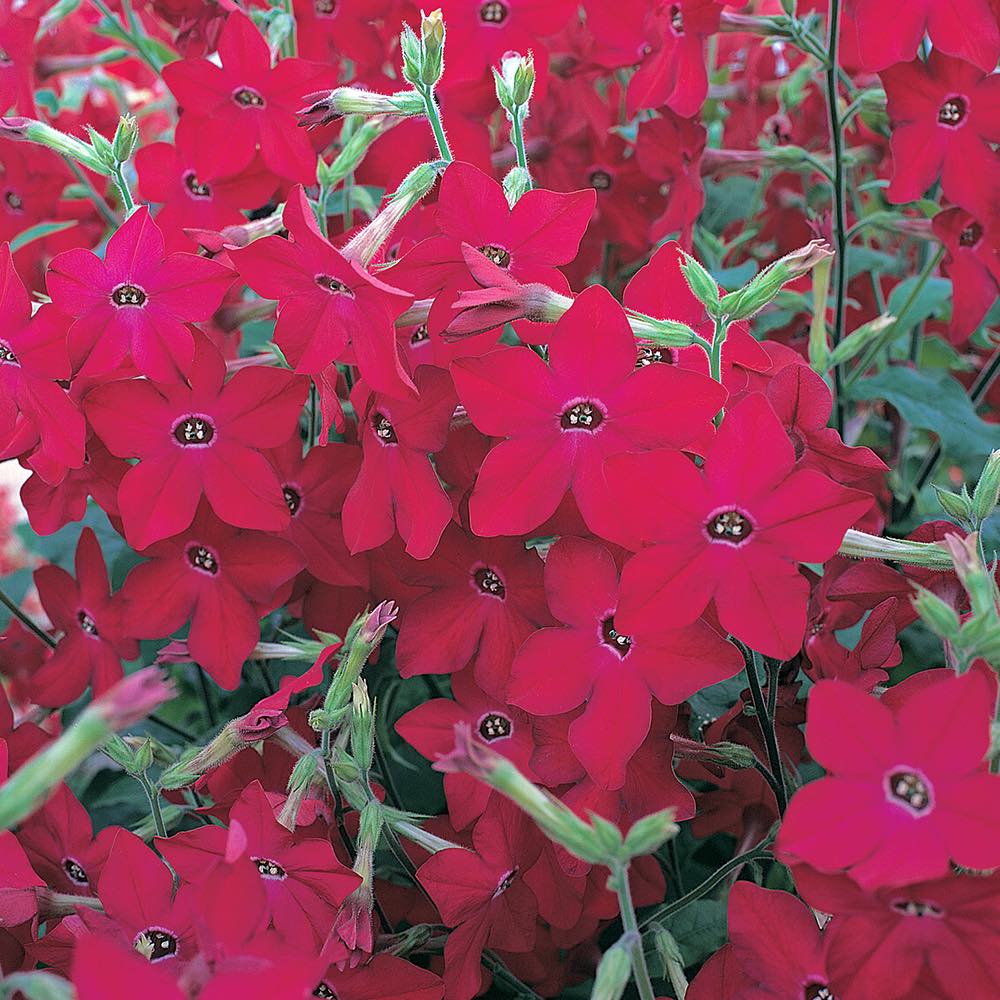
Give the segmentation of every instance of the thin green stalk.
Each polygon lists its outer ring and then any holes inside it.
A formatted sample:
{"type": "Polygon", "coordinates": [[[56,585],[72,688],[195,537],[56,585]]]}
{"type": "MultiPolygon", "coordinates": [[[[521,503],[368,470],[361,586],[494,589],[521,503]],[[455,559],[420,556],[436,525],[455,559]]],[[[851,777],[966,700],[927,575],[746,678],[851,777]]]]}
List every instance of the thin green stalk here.
{"type": "MultiPolygon", "coordinates": [[[[746,671],[750,691],[759,726],[764,742],[770,770],[775,780],[774,790],[776,795],[779,814],[783,815],[787,806],[788,797],[780,751],[777,741],[773,714],[769,711],[763,695],[758,672],[761,664],[761,656],[756,650],[749,650],[749,657],[746,664],[746,671]]],[[[769,700],[777,686],[772,678],[768,694],[769,700]]]]}
{"type": "MultiPolygon", "coordinates": [[[[524,125],[524,114],[522,109],[517,109],[512,117],[511,124],[511,139],[514,146],[517,159],[517,165],[528,172],[528,165],[525,147],[523,127],[524,125]]],[[[529,185],[530,183],[530,171],[529,173],[529,185]]]]}
{"type": "Polygon", "coordinates": [[[425,109],[425,114],[431,126],[441,159],[449,163],[453,161],[453,156],[444,131],[439,110],[434,98],[433,88],[426,86],[419,86],[418,92],[423,100],[425,109]]]}
{"type": "Polygon", "coordinates": [[[121,197],[126,218],[135,209],[135,204],[130,189],[129,185],[124,175],[124,168],[123,164],[119,164],[116,168],[114,175],[115,185],[121,197]]]}
{"type": "Polygon", "coordinates": [[[628,878],[628,863],[617,863],[611,868],[612,874],[610,882],[617,893],[621,918],[625,934],[630,936],[631,943],[629,948],[633,972],[633,977],[641,1000],[656,1000],[642,944],[642,938],[637,919],[628,878]]]}
{"type": "Polygon", "coordinates": [[[155,788],[146,775],[142,774],[135,774],[136,778],[142,786],[147,798],[153,823],[158,837],[167,837],[167,830],[163,818],[159,802],[159,791],[155,788]]]}
{"type": "Polygon", "coordinates": [[[96,189],[87,176],[75,161],[67,156],[62,156],[65,162],[78,181],[85,189],[89,198],[106,223],[115,230],[120,224],[120,220],[104,198],[96,189]]]}
{"type": "MultiPolygon", "coordinates": [[[[715,328],[712,342],[710,346],[709,357],[710,375],[716,382],[722,383],[721,357],[724,343],[728,335],[729,325],[725,319],[720,319],[715,321],[715,328]]],[[[716,426],[720,426],[725,414],[725,409],[721,408],[713,419],[716,426]]]]}
{"type": "Polygon", "coordinates": [[[32,632],[44,643],[52,649],[56,647],[57,641],[47,633],[24,612],[19,607],[4,591],[0,588],[0,602],[27,628],[32,632]]]}

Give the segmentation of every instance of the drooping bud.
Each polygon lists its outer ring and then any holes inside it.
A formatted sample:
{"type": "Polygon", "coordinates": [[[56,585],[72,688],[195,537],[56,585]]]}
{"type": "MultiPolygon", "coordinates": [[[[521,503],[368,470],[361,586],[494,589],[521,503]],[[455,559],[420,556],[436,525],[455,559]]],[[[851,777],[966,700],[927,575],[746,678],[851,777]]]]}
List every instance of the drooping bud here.
{"type": "Polygon", "coordinates": [[[315,92],[305,96],[306,106],[297,112],[298,126],[311,129],[327,124],[341,117],[349,115],[410,117],[424,114],[424,102],[412,89],[387,95],[352,86],[344,86],[325,91],[315,92]]]}
{"type": "Polygon", "coordinates": [[[300,810],[304,801],[313,796],[313,787],[319,777],[319,759],[316,753],[310,753],[297,760],[287,785],[287,796],[277,820],[288,829],[295,832],[300,810]]]}
{"type": "Polygon", "coordinates": [[[107,147],[107,158],[102,158],[93,146],[58,130],[38,120],[24,117],[0,117],[0,137],[21,141],[33,142],[47,147],[62,155],[67,156],[96,173],[108,176],[113,172],[114,164],[110,143],[101,136],[102,141],[107,147]]]}
{"type": "Polygon", "coordinates": [[[820,262],[831,257],[833,252],[824,240],[814,240],[805,246],[772,263],[742,288],[722,297],[719,306],[720,310],[732,322],[749,319],[772,301],[784,285],[807,273],[820,262]]]}
{"type": "Polygon", "coordinates": [[[119,164],[127,162],[132,156],[138,143],[139,137],[138,122],[134,116],[128,114],[120,117],[116,131],[112,141],[112,154],[115,160],[119,164]]]}
{"type": "Polygon", "coordinates": [[[951,556],[956,574],[968,594],[974,617],[995,618],[997,614],[995,588],[992,576],[980,557],[978,533],[974,532],[962,537],[956,533],[946,535],[943,543],[951,556]]]}
{"type": "MultiPolygon", "coordinates": [[[[896,323],[896,318],[889,314],[883,314],[864,324],[853,331],[830,352],[828,368],[840,365],[853,358],[870,343],[882,335],[896,323]]],[[[828,272],[830,266],[828,262],[820,262],[815,271],[816,281],[820,280],[821,269],[828,272]]]]}
{"type": "Polygon", "coordinates": [[[366,804],[360,811],[358,839],[355,846],[356,854],[353,870],[361,879],[361,883],[344,902],[338,912],[331,935],[333,944],[328,943],[338,964],[352,968],[371,955],[374,949],[374,936],[372,916],[374,908],[374,854],[382,832],[383,821],[381,804],[373,801],[366,804]]]}
{"type": "Polygon", "coordinates": [[[993,450],[988,458],[978,483],[974,491],[971,503],[971,511],[977,522],[981,524],[994,512],[1000,499],[1000,450],[993,450]]]}
{"type": "Polygon", "coordinates": [[[603,955],[597,969],[591,994],[591,1000],[619,1000],[623,995],[631,977],[631,950],[638,935],[633,931],[625,934],[610,948],[603,955]]]}
{"type": "Polygon", "coordinates": [[[911,600],[915,611],[934,633],[941,639],[951,641],[958,637],[960,628],[960,619],[954,608],[931,591],[920,585],[914,584],[916,592],[911,600]]]}
{"type": "Polygon", "coordinates": [[[663,973],[661,977],[668,980],[671,984],[674,994],[681,998],[687,994],[688,983],[685,973],[685,961],[677,942],[667,929],[658,923],[654,923],[650,929],[650,934],[653,940],[657,955],[661,962],[663,973]]]}
{"type": "Polygon", "coordinates": [[[919,542],[907,540],[885,538],[849,528],[839,549],[839,554],[856,558],[871,558],[889,561],[896,561],[932,569],[952,569],[952,561],[948,551],[943,543],[935,542],[919,542]]]}

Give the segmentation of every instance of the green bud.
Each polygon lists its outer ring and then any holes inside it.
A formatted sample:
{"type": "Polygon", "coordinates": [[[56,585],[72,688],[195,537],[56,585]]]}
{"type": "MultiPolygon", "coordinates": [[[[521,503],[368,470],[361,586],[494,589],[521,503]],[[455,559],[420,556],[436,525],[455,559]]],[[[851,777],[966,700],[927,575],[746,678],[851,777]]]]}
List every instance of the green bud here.
{"type": "Polygon", "coordinates": [[[680,266],[685,279],[693,294],[705,307],[710,316],[716,317],[720,300],[720,296],[718,284],[701,263],[687,253],[683,253],[683,261],[680,266]]]}
{"type": "Polygon", "coordinates": [[[522,167],[515,166],[508,172],[503,181],[503,188],[509,207],[512,209],[526,192],[532,189],[532,184],[530,173],[522,167]]]}
{"type": "Polygon", "coordinates": [[[423,59],[420,40],[408,24],[404,24],[400,37],[400,47],[402,59],[402,73],[407,82],[415,85],[421,82],[421,74],[423,59]]]}
{"type": "Polygon", "coordinates": [[[972,519],[972,501],[964,484],[960,494],[956,494],[935,485],[934,488],[939,502],[943,510],[951,517],[964,523],[969,523],[972,519]]]}
{"type": "MultiPolygon", "coordinates": [[[[896,318],[888,314],[883,314],[859,327],[837,345],[831,353],[828,367],[834,367],[842,364],[856,356],[864,348],[896,323],[896,318]]],[[[829,269],[829,262],[822,262],[815,268],[815,280],[819,280],[821,268],[829,269]]]]}
{"type": "Polygon", "coordinates": [[[112,141],[112,153],[117,163],[126,163],[132,156],[139,141],[139,130],[136,118],[130,114],[120,116],[118,125],[112,141]]]}
{"type": "Polygon", "coordinates": [[[308,724],[315,732],[322,732],[334,728],[337,724],[343,712],[332,713],[322,709],[318,709],[310,712],[308,716],[308,724]]]}
{"type": "Polygon", "coordinates": [[[988,458],[972,498],[971,507],[972,513],[978,523],[985,521],[993,512],[996,508],[1000,497],[1000,450],[994,450],[988,458]]]}
{"type": "MultiPolygon", "coordinates": [[[[110,175],[114,169],[113,157],[110,162],[101,158],[93,146],[37,120],[23,117],[0,117],[0,136],[17,141],[27,141],[46,146],[61,155],[69,157],[89,169],[106,176],[110,175]]],[[[110,156],[110,145],[107,140],[100,137],[107,146],[110,156]]]]}
{"type": "Polygon", "coordinates": [[[526,57],[514,52],[507,54],[501,59],[500,68],[492,68],[498,101],[510,117],[522,109],[527,109],[532,95],[535,82],[535,68],[531,52],[526,57]]]}
{"type": "Polygon", "coordinates": [[[338,783],[357,783],[363,778],[362,774],[356,763],[349,757],[343,754],[331,765],[331,769],[338,783]]]}
{"type": "Polygon", "coordinates": [[[423,60],[421,70],[421,81],[425,86],[433,88],[439,81],[443,72],[443,54],[446,32],[441,10],[437,9],[428,15],[422,15],[421,28],[421,37],[423,52],[423,60]]]}
{"type": "Polygon", "coordinates": [[[670,932],[659,923],[654,923],[649,931],[658,957],[662,965],[663,973],[662,978],[669,980],[674,993],[679,997],[684,997],[687,991],[688,985],[684,970],[685,966],[684,959],[676,940],[670,932]]]}
{"type": "Polygon", "coordinates": [[[631,977],[631,960],[630,955],[632,944],[637,936],[634,931],[622,936],[602,957],[597,969],[590,1000],[619,1000],[623,995],[631,977]]]}
{"type": "Polygon", "coordinates": [[[781,0],[781,6],[784,13],[790,17],[796,17],[796,7],[797,5],[796,0],[781,0]]]}
{"type": "Polygon", "coordinates": [[[976,531],[963,538],[956,533],[946,535],[943,543],[950,553],[956,574],[969,596],[972,610],[975,617],[995,619],[997,615],[995,586],[992,575],[982,561],[979,552],[979,536],[976,531]]]}
{"type": "Polygon", "coordinates": [[[359,768],[366,774],[371,769],[373,761],[375,733],[374,709],[364,680],[359,679],[353,686],[352,695],[351,733],[350,737],[352,754],[359,768]]]}
{"type": "Polygon", "coordinates": [[[674,348],[681,348],[690,346],[696,342],[698,335],[692,328],[681,322],[667,319],[659,320],[628,310],[630,326],[636,338],[642,342],[674,348]]]}
{"type": "Polygon", "coordinates": [[[935,569],[951,569],[953,564],[949,551],[943,543],[933,542],[919,542],[881,537],[854,529],[848,529],[839,549],[839,554],[857,558],[872,558],[887,561],[893,561],[935,569]]]}
{"type": "Polygon", "coordinates": [[[115,170],[119,164],[111,142],[99,132],[91,126],[87,125],[87,131],[90,138],[91,146],[99,161],[107,168],[105,172],[115,170]]]}
{"type": "Polygon", "coordinates": [[[134,752],[119,735],[113,735],[106,743],[103,748],[104,753],[113,761],[125,770],[131,772],[133,768],[134,756],[134,752]]]}
{"type": "Polygon", "coordinates": [[[723,297],[719,309],[733,322],[749,319],[771,302],[784,285],[807,273],[822,261],[832,256],[832,251],[824,241],[814,240],[805,246],[772,263],[742,288],[723,297]]]}
{"type": "Polygon", "coordinates": [[[626,835],[624,843],[624,853],[629,858],[651,854],[667,841],[677,835],[679,828],[674,821],[675,809],[669,808],[643,817],[633,824],[626,835]]]}
{"type": "Polygon", "coordinates": [[[136,770],[134,773],[145,774],[152,765],[154,756],[153,745],[151,741],[147,738],[142,740],[134,752],[134,766],[136,770]]]}

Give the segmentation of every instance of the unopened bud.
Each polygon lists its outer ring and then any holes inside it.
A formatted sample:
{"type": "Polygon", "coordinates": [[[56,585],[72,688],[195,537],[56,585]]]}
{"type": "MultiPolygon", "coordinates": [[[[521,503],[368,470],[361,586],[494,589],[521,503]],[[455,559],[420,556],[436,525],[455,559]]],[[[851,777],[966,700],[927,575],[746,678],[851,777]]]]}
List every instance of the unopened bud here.
{"type": "Polygon", "coordinates": [[[677,835],[679,828],[674,821],[676,812],[672,807],[640,818],[632,825],[625,837],[624,846],[625,854],[630,858],[651,854],[666,842],[677,835]]]}
{"type": "Polygon", "coordinates": [[[833,252],[824,240],[814,240],[805,246],[772,263],[742,288],[723,297],[720,303],[721,312],[734,322],[750,318],[771,302],[784,285],[807,273],[820,262],[831,257],[833,252]]]}
{"type": "MultiPolygon", "coordinates": [[[[828,367],[834,367],[850,360],[858,354],[864,348],[896,323],[896,318],[889,314],[883,314],[857,328],[836,346],[830,354],[828,367]]],[[[829,269],[829,262],[822,262],[815,267],[815,280],[820,280],[820,269],[829,269]]]]}
{"type": "Polygon", "coordinates": [[[443,71],[443,55],[446,31],[441,9],[437,9],[428,14],[423,14],[421,24],[421,37],[423,58],[420,75],[421,81],[426,87],[434,87],[441,78],[443,71]]]}
{"type": "Polygon", "coordinates": [[[421,74],[423,59],[421,42],[409,24],[404,24],[400,37],[400,49],[402,60],[402,75],[410,84],[417,85],[421,83],[421,74]]]}
{"type": "Polygon", "coordinates": [[[848,529],[839,549],[839,554],[856,558],[872,558],[921,566],[932,569],[951,569],[953,564],[948,550],[943,543],[933,542],[919,542],[901,539],[884,538],[854,529],[848,529]]]}
{"type": "Polygon", "coordinates": [[[631,977],[631,949],[639,936],[634,930],[622,936],[602,957],[597,969],[591,995],[591,1000],[619,1000],[623,995],[631,977]]]}
{"type": "Polygon", "coordinates": [[[951,555],[956,574],[969,596],[973,614],[978,617],[996,617],[997,612],[993,579],[980,557],[978,533],[973,532],[963,538],[956,533],[945,535],[944,544],[951,555]]]}
{"type": "Polygon", "coordinates": [[[370,771],[373,761],[375,733],[374,712],[365,681],[359,679],[353,686],[352,694],[351,733],[351,752],[358,766],[364,773],[370,771]]]}
{"type": "Polygon", "coordinates": [[[912,598],[912,602],[914,609],[920,617],[937,636],[946,640],[954,640],[959,635],[960,625],[960,619],[954,608],[931,591],[919,585],[914,585],[916,592],[912,598]]]}
{"type": "Polygon", "coordinates": [[[138,143],[139,137],[138,122],[134,116],[128,114],[120,117],[116,131],[112,141],[112,154],[116,162],[120,164],[128,161],[132,156],[138,143]]]}
{"type": "Polygon", "coordinates": [[[685,966],[684,958],[676,940],[670,932],[659,923],[654,923],[650,930],[656,952],[661,962],[663,974],[661,978],[667,979],[671,984],[674,994],[679,997],[683,997],[687,994],[688,984],[684,970],[685,966]]]}
{"type": "Polygon", "coordinates": [[[21,141],[33,142],[47,147],[62,155],[67,156],[89,169],[106,176],[113,172],[114,166],[110,143],[102,137],[103,142],[107,147],[108,159],[102,159],[95,148],[88,143],[62,132],[38,120],[24,117],[0,117],[0,137],[21,141]]]}
{"type": "Polygon", "coordinates": [[[985,521],[996,509],[1000,495],[1000,450],[993,450],[988,458],[972,498],[971,510],[978,523],[985,521]]]}
{"type": "Polygon", "coordinates": [[[679,349],[692,345],[697,339],[698,335],[692,328],[682,322],[671,320],[660,320],[629,311],[629,322],[634,334],[640,342],[679,349]]]}
{"type": "Polygon", "coordinates": [[[508,52],[502,57],[499,70],[494,67],[493,71],[497,99],[510,117],[517,112],[528,107],[535,83],[535,72],[533,56],[530,52],[526,57],[514,52],[508,52]]]}
{"type": "Polygon", "coordinates": [[[313,785],[317,780],[319,760],[315,753],[310,753],[298,759],[292,771],[287,786],[287,796],[277,820],[288,829],[294,832],[301,807],[306,798],[310,798],[313,785]]]}
{"type": "Polygon", "coordinates": [[[508,172],[503,181],[504,194],[511,210],[526,192],[532,189],[532,180],[529,172],[523,167],[515,166],[508,172]]]}
{"type": "Polygon", "coordinates": [[[720,299],[719,288],[717,283],[700,262],[685,252],[680,267],[683,275],[690,289],[695,296],[705,307],[710,316],[716,316],[720,299]]]}
{"type": "Polygon", "coordinates": [[[972,501],[964,484],[960,494],[956,494],[939,487],[934,486],[940,506],[948,515],[964,524],[970,523],[972,519],[972,501]]]}

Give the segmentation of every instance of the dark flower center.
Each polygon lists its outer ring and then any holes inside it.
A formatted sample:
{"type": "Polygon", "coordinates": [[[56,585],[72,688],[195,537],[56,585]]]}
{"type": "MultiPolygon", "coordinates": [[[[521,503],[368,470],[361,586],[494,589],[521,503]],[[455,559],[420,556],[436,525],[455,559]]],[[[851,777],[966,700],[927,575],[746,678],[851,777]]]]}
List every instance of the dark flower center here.
{"type": "Polygon", "coordinates": [[[502,876],[498,882],[493,898],[496,898],[509,889],[517,876],[519,868],[515,867],[502,876]]]}
{"type": "Polygon", "coordinates": [[[12,211],[20,213],[23,209],[24,204],[23,200],[18,193],[12,190],[5,192],[4,199],[7,205],[12,211]]]}
{"type": "Polygon", "coordinates": [[[376,412],[373,416],[372,421],[373,430],[378,439],[387,444],[396,444],[398,440],[393,425],[385,415],[380,412],[376,412]]]}
{"type": "Polygon", "coordinates": [[[327,998],[327,1000],[336,1000],[337,995],[331,986],[326,981],[321,981],[312,992],[312,996],[322,998],[327,998]]]}
{"type": "Polygon", "coordinates": [[[908,771],[899,771],[891,774],[888,779],[888,785],[891,796],[895,799],[903,803],[917,813],[923,812],[931,807],[932,801],[931,791],[925,781],[916,773],[908,771]]]}
{"type": "Polygon", "coordinates": [[[354,299],[354,294],[350,287],[341,281],[329,275],[321,274],[314,277],[317,285],[332,294],[344,294],[354,299]]]}
{"type": "Polygon", "coordinates": [[[212,193],[210,186],[199,181],[194,171],[188,171],[183,178],[183,183],[187,190],[193,197],[203,199],[210,198],[212,193]]]}
{"type": "Polygon", "coordinates": [[[63,869],[71,881],[77,885],[84,886],[89,886],[89,879],[86,871],[78,861],[68,857],[63,860],[62,865],[63,869]]]}
{"type": "Polygon", "coordinates": [[[496,597],[500,599],[504,599],[506,595],[506,591],[504,583],[502,579],[494,570],[487,567],[482,567],[474,572],[474,581],[479,590],[485,594],[496,597]]]}
{"type": "Polygon", "coordinates": [[[942,918],[945,912],[937,904],[914,900],[899,900],[892,903],[892,909],[901,915],[920,918],[927,917],[942,918]]]}
{"type": "Polygon", "coordinates": [[[429,341],[430,338],[425,323],[416,328],[410,337],[409,342],[412,347],[429,341]]]}
{"type": "Polygon", "coordinates": [[[1,341],[0,342],[0,364],[7,364],[18,365],[19,363],[17,357],[10,346],[1,341]]]}
{"type": "Polygon", "coordinates": [[[595,431],[604,420],[604,415],[598,406],[591,401],[582,401],[575,404],[564,412],[560,419],[560,425],[562,429],[567,430],[573,429],[578,430],[595,431]]]}
{"type": "Polygon", "coordinates": [[[803,996],[803,1000],[836,1000],[835,996],[827,985],[819,982],[814,982],[806,985],[803,996]]]}
{"type": "Polygon", "coordinates": [[[142,289],[135,285],[125,283],[115,288],[112,293],[111,297],[114,304],[120,307],[141,307],[147,302],[147,295],[142,289]]]}
{"type": "Polygon", "coordinates": [[[490,742],[509,737],[513,728],[512,720],[508,717],[499,713],[489,713],[482,718],[478,727],[479,734],[486,742],[490,742]]]}
{"type": "Polygon", "coordinates": [[[612,185],[612,176],[608,171],[599,168],[591,171],[588,179],[589,185],[597,190],[604,191],[609,190],[612,185]]]}
{"type": "Polygon", "coordinates": [[[137,937],[135,942],[138,950],[147,957],[150,962],[154,963],[176,955],[178,947],[178,941],[175,935],[163,929],[150,927],[141,932],[137,937]]]}
{"type": "Polygon", "coordinates": [[[683,15],[679,4],[672,4],[670,10],[670,19],[671,27],[676,34],[681,35],[684,33],[684,26],[683,15]]]}
{"type": "Polygon", "coordinates": [[[210,444],[214,437],[215,429],[208,419],[192,415],[184,419],[177,424],[173,433],[176,441],[183,446],[204,446],[210,444]]]}
{"type": "Polygon", "coordinates": [[[974,221],[961,231],[959,238],[959,246],[967,248],[973,248],[979,243],[983,236],[983,228],[978,222],[974,221]]]}
{"type": "Polygon", "coordinates": [[[481,23],[489,25],[501,25],[506,19],[509,12],[506,4],[498,0],[488,0],[480,5],[479,16],[481,23]]]}
{"type": "Polygon", "coordinates": [[[671,351],[667,348],[648,346],[639,346],[635,368],[642,368],[656,363],[671,364],[675,363],[671,351]]]}
{"type": "Polygon", "coordinates": [[[195,569],[212,576],[217,575],[219,568],[219,562],[215,554],[203,545],[193,545],[187,551],[187,557],[190,564],[195,569]]]}
{"type": "Polygon", "coordinates": [[[609,616],[602,624],[601,632],[603,642],[610,647],[623,658],[628,654],[631,648],[633,641],[631,637],[620,633],[615,629],[613,616],[609,616]]]}
{"type": "Polygon", "coordinates": [[[785,427],[787,437],[792,444],[796,461],[802,457],[806,450],[806,442],[799,430],[793,426],[785,427]]]}
{"type": "Polygon", "coordinates": [[[943,102],[938,115],[938,122],[943,125],[954,128],[959,126],[965,119],[968,111],[967,103],[963,97],[954,96],[943,102]]]}
{"type": "Polygon", "coordinates": [[[265,98],[256,90],[249,87],[242,87],[233,92],[232,99],[237,105],[244,108],[259,108],[265,106],[265,98]]]}
{"type": "Polygon", "coordinates": [[[99,632],[95,621],[86,611],[82,610],[78,612],[77,617],[81,630],[88,635],[95,637],[99,636],[99,632]]]}
{"type": "Polygon", "coordinates": [[[283,486],[283,495],[290,515],[295,516],[300,508],[302,500],[302,496],[300,492],[290,485],[283,486]]]}
{"type": "Polygon", "coordinates": [[[710,539],[734,542],[741,542],[745,540],[752,534],[753,528],[748,518],[735,509],[718,513],[705,526],[710,539]]]}
{"type": "MultiPolygon", "coordinates": [[[[328,17],[334,15],[337,9],[337,0],[314,0],[314,11],[319,16],[328,17]]],[[[331,996],[334,994],[327,994],[331,996]]],[[[317,993],[316,995],[322,995],[317,993]]]]}
{"type": "Polygon", "coordinates": [[[265,879],[280,880],[287,878],[287,871],[274,861],[266,858],[256,857],[250,858],[256,866],[260,875],[265,879]]]}
{"type": "Polygon", "coordinates": [[[13,60],[9,54],[5,49],[0,48],[0,65],[4,65],[4,66],[13,64],[13,60]]]}
{"type": "Polygon", "coordinates": [[[507,269],[510,263],[510,253],[501,247],[493,244],[488,244],[478,248],[480,253],[484,255],[489,260],[500,268],[507,269]]]}

